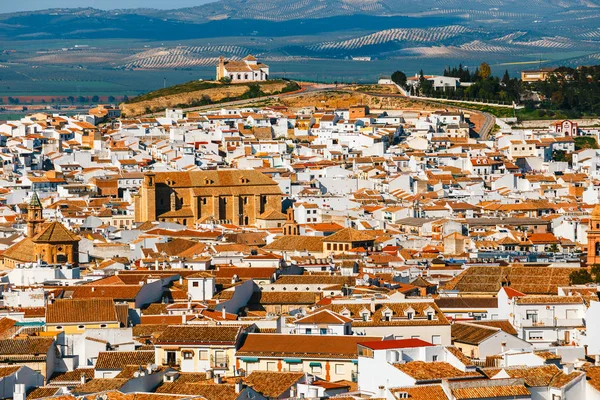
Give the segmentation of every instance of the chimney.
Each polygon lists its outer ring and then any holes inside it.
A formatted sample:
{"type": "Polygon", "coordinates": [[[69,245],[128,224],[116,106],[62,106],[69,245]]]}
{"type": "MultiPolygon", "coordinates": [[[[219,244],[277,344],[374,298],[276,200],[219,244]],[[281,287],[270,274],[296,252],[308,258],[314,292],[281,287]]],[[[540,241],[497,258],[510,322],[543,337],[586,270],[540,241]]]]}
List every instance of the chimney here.
{"type": "Polygon", "coordinates": [[[182,319],[181,323],[184,325],[185,325],[187,321],[185,312],[184,314],[181,315],[182,319]]]}
{"type": "Polygon", "coordinates": [[[563,365],[563,373],[568,375],[574,371],[574,364],[570,363],[568,363],[563,365]]]}
{"type": "Polygon", "coordinates": [[[242,380],[243,379],[240,379],[235,382],[235,393],[237,394],[241,393],[242,389],[243,389],[242,380]]]}
{"type": "Polygon", "coordinates": [[[222,383],[222,379],[221,375],[214,375],[214,383],[216,384],[220,384],[222,383]]]}
{"type": "Polygon", "coordinates": [[[385,388],[384,386],[380,386],[378,387],[379,391],[379,397],[383,399],[386,398],[385,393],[385,388]]]}
{"type": "Polygon", "coordinates": [[[226,309],[224,306],[222,309],[222,319],[224,319],[225,321],[226,317],[226,309]]]}
{"type": "Polygon", "coordinates": [[[208,380],[213,379],[213,370],[209,369],[207,370],[206,371],[206,379],[208,380]]]}
{"type": "Polygon", "coordinates": [[[183,285],[183,277],[180,276],[179,280],[179,284],[182,285],[183,285]]]}
{"type": "Polygon", "coordinates": [[[16,400],[25,400],[26,398],[25,384],[23,384],[19,383],[14,385],[13,399],[16,400]]]}
{"type": "Polygon", "coordinates": [[[501,351],[503,354],[506,350],[506,342],[502,342],[501,345],[501,351]]]}
{"type": "Polygon", "coordinates": [[[87,379],[85,375],[85,374],[82,373],[80,377],[80,382],[82,385],[86,383],[87,379]]]}
{"type": "Polygon", "coordinates": [[[95,288],[93,285],[91,288],[91,292],[95,292],[95,288]]]}
{"type": "Polygon", "coordinates": [[[595,359],[595,366],[600,366],[600,355],[596,354],[594,357],[595,359]]]}
{"type": "Polygon", "coordinates": [[[374,301],[376,299],[372,299],[370,305],[370,309],[371,313],[375,313],[376,309],[376,305],[374,301]]]}

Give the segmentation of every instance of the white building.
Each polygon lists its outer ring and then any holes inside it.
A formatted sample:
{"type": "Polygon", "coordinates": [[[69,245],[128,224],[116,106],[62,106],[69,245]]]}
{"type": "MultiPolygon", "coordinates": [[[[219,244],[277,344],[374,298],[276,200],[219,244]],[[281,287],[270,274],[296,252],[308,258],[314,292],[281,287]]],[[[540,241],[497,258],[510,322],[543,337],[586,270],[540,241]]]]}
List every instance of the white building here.
{"type": "Polygon", "coordinates": [[[220,80],[224,78],[230,78],[233,83],[242,82],[260,82],[269,80],[269,66],[258,62],[256,58],[251,55],[249,55],[240,61],[226,61],[223,56],[219,59],[219,63],[217,67],[217,80],[220,80]]]}

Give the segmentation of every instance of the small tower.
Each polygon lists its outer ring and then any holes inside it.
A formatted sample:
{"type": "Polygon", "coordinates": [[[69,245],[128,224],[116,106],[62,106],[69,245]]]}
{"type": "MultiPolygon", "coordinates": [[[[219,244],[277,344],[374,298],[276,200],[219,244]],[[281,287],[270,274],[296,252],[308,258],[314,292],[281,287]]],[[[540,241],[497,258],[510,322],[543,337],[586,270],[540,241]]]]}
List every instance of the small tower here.
{"type": "Polygon", "coordinates": [[[217,77],[216,75],[217,81],[225,77],[225,60],[224,56],[221,55],[219,58],[219,62],[217,66],[217,77]]]}
{"type": "Polygon", "coordinates": [[[587,259],[587,263],[588,269],[595,264],[600,264],[600,204],[595,206],[595,207],[591,215],[589,228],[587,233],[588,243],[587,259]]]}
{"type": "Polygon", "coordinates": [[[27,209],[27,236],[31,238],[32,237],[39,233],[41,227],[44,222],[42,215],[43,208],[40,200],[36,192],[34,192],[31,199],[27,209]]]}
{"type": "Polygon", "coordinates": [[[289,236],[295,236],[299,235],[299,227],[294,217],[294,211],[293,207],[289,207],[287,210],[287,220],[283,226],[283,234],[289,236]]]}

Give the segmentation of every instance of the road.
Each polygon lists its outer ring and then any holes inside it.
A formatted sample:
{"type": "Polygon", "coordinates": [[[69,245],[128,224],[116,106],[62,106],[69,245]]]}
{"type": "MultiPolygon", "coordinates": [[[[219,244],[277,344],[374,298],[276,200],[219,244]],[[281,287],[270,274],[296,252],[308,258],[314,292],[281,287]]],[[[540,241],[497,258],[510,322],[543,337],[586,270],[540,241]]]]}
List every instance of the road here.
{"type": "MultiPolygon", "coordinates": [[[[346,85],[308,84],[304,84],[301,90],[295,92],[259,97],[252,99],[247,99],[209,105],[186,108],[183,109],[184,112],[192,112],[212,110],[216,108],[238,106],[269,100],[278,100],[284,98],[290,98],[302,96],[307,94],[332,91],[336,91],[353,94],[360,93],[375,97],[384,98],[388,97],[392,98],[396,98],[400,97],[409,99],[409,97],[399,94],[386,94],[366,92],[359,92],[345,89],[346,85]]],[[[495,117],[488,113],[472,109],[453,106],[457,108],[482,115],[484,118],[484,122],[479,130],[479,135],[482,140],[488,140],[489,136],[495,125],[495,117]]],[[[427,100],[421,100],[417,98],[410,98],[424,103],[439,106],[444,104],[427,100]]],[[[145,117],[152,117],[157,115],[157,113],[153,113],[142,116],[145,117]]]]}
{"type": "MultiPolygon", "coordinates": [[[[408,97],[402,94],[385,94],[365,92],[367,93],[363,93],[374,97],[385,98],[404,98],[418,101],[427,104],[438,106],[446,106],[460,109],[461,110],[468,111],[472,113],[476,113],[484,117],[484,121],[478,132],[479,136],[482,140],[488,140],[493,129],[495,125],[496,117],[489,113],[478,110],[463,107],[455,106],[434,101],[426,100],[413,97],[408,97]]],[[[341,90],[347,92],[352,92],[350,91],[341,90]]]]}

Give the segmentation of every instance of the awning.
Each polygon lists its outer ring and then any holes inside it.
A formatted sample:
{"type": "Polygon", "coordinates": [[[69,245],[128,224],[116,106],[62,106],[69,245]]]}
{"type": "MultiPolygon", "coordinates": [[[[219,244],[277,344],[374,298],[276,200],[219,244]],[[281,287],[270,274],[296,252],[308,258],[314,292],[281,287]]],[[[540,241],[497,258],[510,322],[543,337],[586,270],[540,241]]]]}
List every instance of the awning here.
{"type": "Polygon", "coordinates": [[[322,367],[322,364],[319,362],[310,362],[309,366],[312,367],[322,367]]]}
{"type": "Polygon", "coordinates": [[[259,361],[258,357],[241,357],[240,360],[247,363],[254,363],[259,361]]]}
{"type": "Polygon", "coordinates": [[[358,364],[358,360],[352,360],[353,365],[354,364],[358,364]]]}
{"type": "Polygon", "coordinates": [[[302,363],[302,360],[300,359],[286,358],[288,359],[284,359],[284,363],[285,362],[289,364],[295,364],[302,363]]]}

